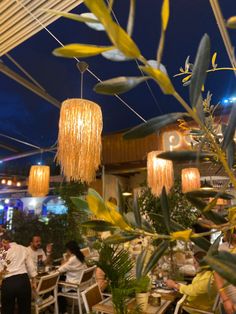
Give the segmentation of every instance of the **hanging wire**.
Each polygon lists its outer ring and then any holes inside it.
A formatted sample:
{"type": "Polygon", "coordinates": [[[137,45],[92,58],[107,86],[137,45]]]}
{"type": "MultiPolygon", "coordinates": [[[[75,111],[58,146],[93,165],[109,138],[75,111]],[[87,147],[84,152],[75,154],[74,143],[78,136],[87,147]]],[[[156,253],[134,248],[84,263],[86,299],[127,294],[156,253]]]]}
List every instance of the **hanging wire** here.
{"type": "Polygon", "coordinates": [[[0,133],[0,136],[5,138],[10,139],[12,140],[20,143],[34,148],[41,149],[40,147],[33,144],[29,143],[25,141],[20,140],[14,137],[9,136],[2,133],[0,133]]]}
{"type": "MultiPolygon", "coordinates": [[[[27,13],[31,15],[33,19],[37,21],[55,40],[63,47],[64,47],[64,45],[49,29],[33,14],[21,1],[17,0],[15,0],[16,2],[22,6],[27,13]]],[[[148,122],[139,114],[131,107],[130,107],[126,101],[116,94],[113,96],[116,97],[118,99],[130,110],[139,118],[144,122],[148,122]]],[[[102,82],[102,80],[93,72],[88,68],[87,70],[97,81],[102,82]]],[[[74,57],[73,57],[77,62],[81,62],[78,58],[74,57]]]]}
{"type": "MultiPolygon", "coordinates": [[[[148,81],[146,79],[145,83],[157,107],[161,114],[163,114],[162,108],[161,107],[157,100],[156,96],[155,96],[153,91],[148,81]]],[[[120,26],[120,24],[116,15],[113,9],[114,8],[111,8],[111,12],[114,18],[114,19],[119,26],[120,26]]],[[[143,76],[145,76],[143,72],[139,67],[139,64],[137,59],[134,59],[134,60],[136,64],[138,69],[142,75],[143,76]]],[[[109,0],[106,0],[107,4],[109,4],[109,0]]]]}

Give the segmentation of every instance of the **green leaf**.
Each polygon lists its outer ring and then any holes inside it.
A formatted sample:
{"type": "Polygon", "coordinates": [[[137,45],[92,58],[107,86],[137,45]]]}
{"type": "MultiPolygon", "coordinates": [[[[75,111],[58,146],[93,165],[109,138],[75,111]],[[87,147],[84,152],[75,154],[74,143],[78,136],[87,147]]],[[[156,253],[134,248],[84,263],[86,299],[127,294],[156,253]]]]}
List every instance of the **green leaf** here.
{"type": "Polygon", "coordinates": [[[156,81],[163,93],[169,95],[173,95],[175,92],[174,86],[173,86],[171,81],[166,73],[162,72],[160,69],[156,69],[150,66],[139,66],[140,69],[145,73],[150,76],[156,81]]]}
{"type": "MultiPolygon", "coordinates": [[[[136,227],[134,228],[139,228],[139,226],[137,224],[134,213],[132,212],[127,212],[129,213],[125,214],[125,218],[131,226],[136,227]]],[[[151,225],[143,218],[142,219],[142,223],[141,228],[145,231],[149,232],[150,233],[155,233],[155,231],[151,225]]]]}
{"type": "Polygon", "coordinates": [[[95,85],[94,90],[96,93],[108,95],[112,95],[125,93],[134,88],[141,83],[149,79],[148,77],[116,77],[99,83],[95,85]]]}
{"type": "Polygon", "coordinates": [[[138,256],[136,262],[136,278],[139,279],[142,277],[143,267],[144,269],[144,264],[147,254],[147,250],[143,250],[138,256]]]}
{"type": "Polygon", "coordinates": [[[208,255],[205,257],[205,261],[210,265],[212,269],[216,271],[219,275],[225,279],[230,283],[234,285],[236,285],[236,259],[235,255],[228,253],[230,252],[223,251],[219,252],[217,256],[208,255]]]}
{"type": "Polygon", "coordinates": [[[94,18],[83,16],[83,14],[81,15],[76,14],[72,13],[68,13],[66,12],[54,10],[48,9],[50,10],[47,10],[48,13],[52,13],[52,14],[64,17],[78,22],[93,23],[97,24],[99,23],[95,16],[94,17],[94,18]]]}
{"type": "Polygon", "coordinates": [[[158,261],[162,256],[165,252],[167,250],[169,243],[168,241],[164,241],[159,245],[157,246],[155,251],[151,256],[143,272],[143,276],[146,276],[156,265],[158,261]]]}
{"type": "Polygon", "coordinates": [[[137,235],[130,233],[118,233],[116,234],[115,234],[105,239],[104,242],[107,244],[118,244],[123,243],[134,240],[134,239],[138,238],[138,235],[137,235]]]}
{"type": "Polygon", "coordinates": [[[217,190],[212,189],[208,189],[202,188],[200,189],[188,192],[186,194],[187,197],[199,198],[207,198],[219,196],[217,197],[228,200],[232,199],[235,197],[232,195],[227,193],[223,193],[217,190]]]}
{"type": "Polygon", "coordinates": [[[235,29],[236,29],[236,16],[233,16],[228,19],[226,24],[228,28],[235,29]]]}
{"type": "Polygon", "coordinates": [[[109,11],[103,0],[85,0],[84,2],[85,4],[89,9],[98,19],[104,26],[105,29],[112,43],[122,52],[128,57],[133,58],[139,58],[141,54],[140,51],[134,42],[131,38],[120,26],[113,22],[109,11]]]}
{"type": "Polygon", "coordinates": [[[162,192],[160,197],[161,207],[165,224],[167,229],[169,233],[171,232],[170,223],[170,211],[169,207],[168,200],[165,187],[163,187],[162,192]]]}
{"type": "Polygon", "coordinates": [[[209,37],[206,33],[202,38],[200,43],[198,49],[197,53],[192,72],[192,74],[190,86],[190,101],[192,105],[192,108],[196,106],[200,96],[201,96],[201,91],[205,81],[206,76],[206,72],[208,69],[210,61],[210,41],[209,37]]]}
{"type": "Polygon", "coordinates": [[[142,138],[151,134],[157,131],[166,126],[175,122],[179,119],[181,119],[189,116],[185,113],[175,112],[177,113],[173,113],[167,114],[153,118],[149,120],[145,123],[143,123],[133,128],[124,134],[123,137],[126,140],[133,139],[142,138]]]}
{"type": "Polygon", "coordinates": [[[125,203],[124,196],[123,196],[121,187],[119,183],[117,185],[118,194],[119,204],[118,209],[121,215],[123,215],[125,210],[125,203]]]}
{"type": "Polygon", "coordinates": [[[216,239],[209,249],[207,254],[210,255],[214,255],[218,254],[219,250],[217,249],[219,249],[219,245],[221,240],[222,235],[220,234],[216,239]]]}
{"type": "Polygon", "coordinates": [[[71,200],[76,207],[76,208],[80,210],[84,210],[89,211],[89,209],[87,201],[84,200],[79,197],[70,197],[71,200]]]}
{"type": "Polygon", "coordinates": [[[100,232],[114,230],[117,228],[112,224],[108,222],[101,220],[89,220],[91,221],[87,221],[81,224],[82,227],[84,227],[100,232]]]}
{"type": "Polygon", "coordinates": [[[57,48],[54,51],[53,49],[53,54],[56,56],[62,57],[73,58],[73,57],[82,58],[94,56],[102,53],[102,52],[114,49],[114,47],[112,46],[99,46],[84,44],[70,44],[63,47],[57,48]]]}
{"type": "Polygon", "coordinates": [[[158,158],[161,158],[173,161],[183,162],[187,161],[206,162],[214,159],[215,155],[211,153],[206,152],[192,151],[188,150],[185,150],[181,151],[167,151],[162,153],[158,155],[158,158]]]}
{"type": "Polygon", "coordinates": [[[137,195],[135,195],[133,199],[133,210],[136,223],[139,229],[140,227],[141,229],[142,221],[141,215],[140,213],[140,209],[139,207],[137,195]]]}
{"type": "Polygon", "coordinates": [[[234,106],[233,105],[229,117],[228,124],[225,129],[223,133],[224,133],[224,138],[222,144],[222,149],[225,150],[228,146],[231,142],[232,143],[234,137],[236,126],[236,107],[234,106]]]}
{"type": "Polygon", "coordinates": [[[210,240],[209,242],[206,238],[202,237],[203,238],[191,238],[191,241],[194,242],[195,246],[196,245],[203,250],[207,252],[209,249],[211,245],[210,240]]]}

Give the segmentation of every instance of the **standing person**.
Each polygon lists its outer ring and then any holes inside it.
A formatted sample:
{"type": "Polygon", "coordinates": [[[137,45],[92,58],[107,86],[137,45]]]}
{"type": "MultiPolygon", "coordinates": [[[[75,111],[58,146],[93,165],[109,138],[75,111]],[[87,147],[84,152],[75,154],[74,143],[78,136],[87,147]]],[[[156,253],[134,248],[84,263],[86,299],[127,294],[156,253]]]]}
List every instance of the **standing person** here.
{"type": "Polygon", "coordinates": [[[41,238],[39,235],[33,235],[31,239],[30,245],[28,248],[29,253],[33,261],[36,270],[40,264],[45,265],[47,265],[51,263],[52,244],[53,243],[47,244],[46,249],[46,255],[45,253],[41,246],[42,245],[41,238]]]}
{"type": "MultiPolygon", "coordinates": [[[[65,282],[76,284],[79,282],[82,271],[87,267],[85,263],[85,259],[76,241],[70,241],[65,245],[66,249],[66,253],[63,255],[63,259],[62,264],[58,269],[59,273],[65,274],[65,282]]],[[[67,313],[66,311],[67,305],[66,301],[64,297],[60,297],[58,298],[59,304],[59,312],[62,313],[67,313]]],[[[72,290],[74,289],[67,288],[70,290],[74,291],[72,290]]]]}
{"type": "Polygon", "coordinates": [[[32,285],[34,289],[36,286],[35,278],[37,274],[34,267],[31,257],[29,255],[27,248],[16,243],[11,241],[11,237],[6,233],[1,236],[2,240],[1,243],[2,245],[0,257],[0,266],[1,274],[3,279],[1,289],[1,314],[14,314],[15,308],[15,303],[17,303],[18,309],[18,314],[31,314],[31,286],[29,276],[32,280],[32,285]]]}

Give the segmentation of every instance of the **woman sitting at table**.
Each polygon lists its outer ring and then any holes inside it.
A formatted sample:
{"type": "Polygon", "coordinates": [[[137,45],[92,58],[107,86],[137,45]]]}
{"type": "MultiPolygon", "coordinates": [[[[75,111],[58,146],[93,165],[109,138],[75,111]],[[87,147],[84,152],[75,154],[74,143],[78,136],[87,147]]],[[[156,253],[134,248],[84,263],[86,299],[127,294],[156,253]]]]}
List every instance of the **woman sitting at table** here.
{"type": "MultiPolygon", "coordinates": [[[[187,295],[186,303],[185,304],[194,308],[207,311],[211,310],[213,306],[217,294],[217,290],[215,285],[213,273],[204,262],[201,262],[207,253],[200,251],[194,254],[194,265],[197,271],[197,275],[193,278],[192,283],[188,285],[177,283],[170,279],[166,281],[166,285],[170,288],[176,289],[181,293],[187,295]]],[[[194,310],[184,309],[189,313],[193,314],[196,313],[194,310]]]]}
{"type": "MultiPolygon", "coordinates": [[[[62,264],[58,269],[59,272],[65,274],[65,282],[76,284],[78,283],[83,270],[87,267],[85,263],[85,259],[84,256],[81,252],[79,247],[76,241],[71,241],[66,244],[66,252],[63,256],[62,264]]],[[[60,313],[66,313],[66,308],[67,306],[65,298],[61,297],[58,298],[59,304],[59,309],[60,313]]],[[[73,291],[73,288],[67,288],[63,291],[70,292],[68,291],[73,291]]]]}

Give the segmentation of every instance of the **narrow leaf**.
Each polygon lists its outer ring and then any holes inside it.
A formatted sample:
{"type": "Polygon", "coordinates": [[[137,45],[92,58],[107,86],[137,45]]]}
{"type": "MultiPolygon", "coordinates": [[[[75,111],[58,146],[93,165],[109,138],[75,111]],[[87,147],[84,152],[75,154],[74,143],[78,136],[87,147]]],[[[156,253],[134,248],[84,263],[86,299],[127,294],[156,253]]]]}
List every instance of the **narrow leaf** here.
{"type": "Polygon", "coordinates": [[[129,16],[128,19],[127,28],[127,32],[129,36],[132,36],[134,24],[135,16],[136,0],[130,0],[129,16]]]}
{"type": "Polygon", "coordinates": [[[143,250],[138,256],[136,262],[136,278],[139,279],[142,277],[143,267],[144,269],[144,264],[147,254],[147,250],[143,250]]]}
{"type": "Polygon", "coordinates": [[[161,12],[162,22],[162,28],[165,32],[166,30],[168,25],[169,17],[169,0],[163,0],[162,8],[161,12]]]}
{"type": "Polygon", "coordinates": [[[225,150],[232,141],[234,137],[235,133],[236,125],[236,107],[234,106],[233,105],[229,117],[228,124],[225,129],[224,134],[224,138],[222,144],[222,149],[225,150]]]}
{"type": "Polygon", "coordinates": [[[186,150],[184,151],[167,151],[162,153],[158,155],[158,158],[161,158],[174,161],[182,161],[180,162],[187,161],[194,161],[199,162],[197,161],[205,162],[209,161],[213,159],[215,155],[211,153],[205,152],[191,151],[186,150]]]}
{"type": "Polygon", "coordinates": [[[82,210],[87,210],[85,211],[89,210],[89,209],[87,201],[84,200],[78,197],[70,197],[71,200],[76,207],[77,209],[82,210]]]}
{"type": "Polygon", "coordinates": [[[211,60],[212,64],[212,67],[215,68],[216,64],[215,63],[217,55],[217,52],[215,52],[212,57],[212,62],[211,60]]]}
{"type": "Polygon", "coordinates": [[[82,13],[81,16],[87,18],[93,19],[97,22],[90,23],[92,22],[85,22],[85,23],[88,27],[97,31],[104,31],[105,29],[103,25],[99,22],[97,18],[94,14],[90,12],[85,12],[87,13],[82,13]]]}
{"type": "Polygon", "coordinates": [[[83,44],[70,44],[63,47],[57,48],[54,51],[53,49],[53,53],[55,56],[71,58],[75,57],[82,58],[89,57],[101,54],[102,52],[114,49],[114,47],[112,46],[99,46],[83,44]]]}
{"type": "Polygon", "coordinates": [[[142,222],[141,214],[140,213],[140,209],[139,207],[137,195],[135,195],[133,201],[133,210],[137,226],[139,227],[137,228],[141,228],[142,222]]]}
{"type": "Polygon", "coordinates": [[[118,244],[123,243],[134,240],[135,239],[139,236],[137,235],[132,234],[118,233],[120,234],[116,234],[109,237],[104,240],[105,243],[108,244],[118,244]]]}
{"type": "Polygon", "coordinates": [[[206,72],[208,69],[209,64],[210,60],[210,41],[209,37],[206,33],[201,40],[200,44],[199,45],[196,57],[193,68],[190,87],[190,101],[192,105],[192,107],[195,107],[201,94],[201,89],[204,84],[206,76],[206,72]]]}
{"type": "Polygon", "coordinates": [[[228,28],[235,29],[236,29],[236,16],[233,16],[228,19],[226,24],[228,28]]]}
{"type": "Polygon", "coordinates": [[[127,92],[148,79],[148,77],[118,77],[116,78],[110,79],[99,83],[95,85],[94,90],[96,93],[110,95],[121,94],[127,92]]]}
{"type": "Polygon", "coordinates": [[[216,239],[209,249],[207,254],[210,255],[215,255],[217,254],[219,250],[217,249],[219,249],[219,245],[221,240],[222,235],[220,234],[216,239]]]}
{"type": "Polygon", "coordinates": [[[91,221],[87,221],[81,224],[82,227],[84,227],[97,231],[101,232],[106,231],[114,230],[117,228],[114,225],[108,222],[101,220],[89,220],[91,221]]]}
{"type": "Polygon", "coordinates": [[[142,138],[156,132],[162,128],[177,121],[177,120],[188,116],[186,113],[175,112],[177,113],[173,113],[167,114],[153,118],[149,120],[145,123],[143,123],[133,128],[124,134],[123,137],[126,140],[133,139],[142,138]]]}
{"type": "Polygon", "coordinates": [[[117,183],[117,190],[118,194],[119,204],[118,208],[121,215],[123,215],[125,211],[125,203],[124,196],[123,196],[121,187],[119,183],[117,183]]]}
{"type": "Polygon", "coordinates": [[[83,22],[95,24],[99,23],[100,24],[95,16],[93,17],[89,17],[85,16],[85,14],[78,15],[78,14],[64,12],[48,9],[50,10],[47,10],[48,13],[52,13],[52,14],[64,17],[78,22],[83,22]]]}
{"type": "Polygon", "coordinates": [[[157,246],[155,251],[151,256],[143,272],[143,276],[146,276],[156,265],[159,259],[160,259],[167,249],[170,242],[164,241],[159,245],[157,246]]]}
{"type": "Polygon", "coordinates": [[[209,249],[211,245],[210,240],[209,242],[206,238],[202,237],[203,238],[192,238],[191,241],[194,242],[195,246],[196,245],[203,250],[207,252],[209,249]]]}
{"type": "Polygon", "coordinates": [[[165,187],[163,187],[162,192],[160,197],[161,207],[165,224],[168,231],[170,233],[171,230],[170,225],[170,211],[169,207],[168,200],[165,187]]]}
{"type": "Polygon", "coordinates": [[[160,70],[158,69],[156,69],[150,66],[140,66],[139,68],[145,73],[148,75],[150,75],[157,83],[161,89],[164,94],[168,94],[173,95],[175,92],[174,86],[173,86],[171,81],[167,75],[160,70]]]}
{"type": "Polygon", "coordinates": [[[127,61],[131,59],[127,57],[121,52],[121,51],[117,49],[112,49],[114,50],[110,50],[102,53],[102,56],[107,59],[113,61],[118,62],[127,61]]]}
{"type": "Polygon", "coordinates": [[[138,48],[134,42],[131,38],[120,26],[113,22],[113,21],[108,8],[103,0],[85,0],[84,2],[85,4],[89,9],[98,19],[104,26],[105,29],[112,43],[121,51],[127,56],[133,58],[139,58],[141,54],[138,48]]]}
{"type": "Polygon", "coordinates": [[[191,191],[186,193],[187,198],[188,197],[201,198],[207,198],[219,196],[217,197],[228,200],[232,199],[235,197],[232,195],[227,193],[223,193],[217,190],[211,189],[206,189],[202,188],[200,189],[191,191]]]}

